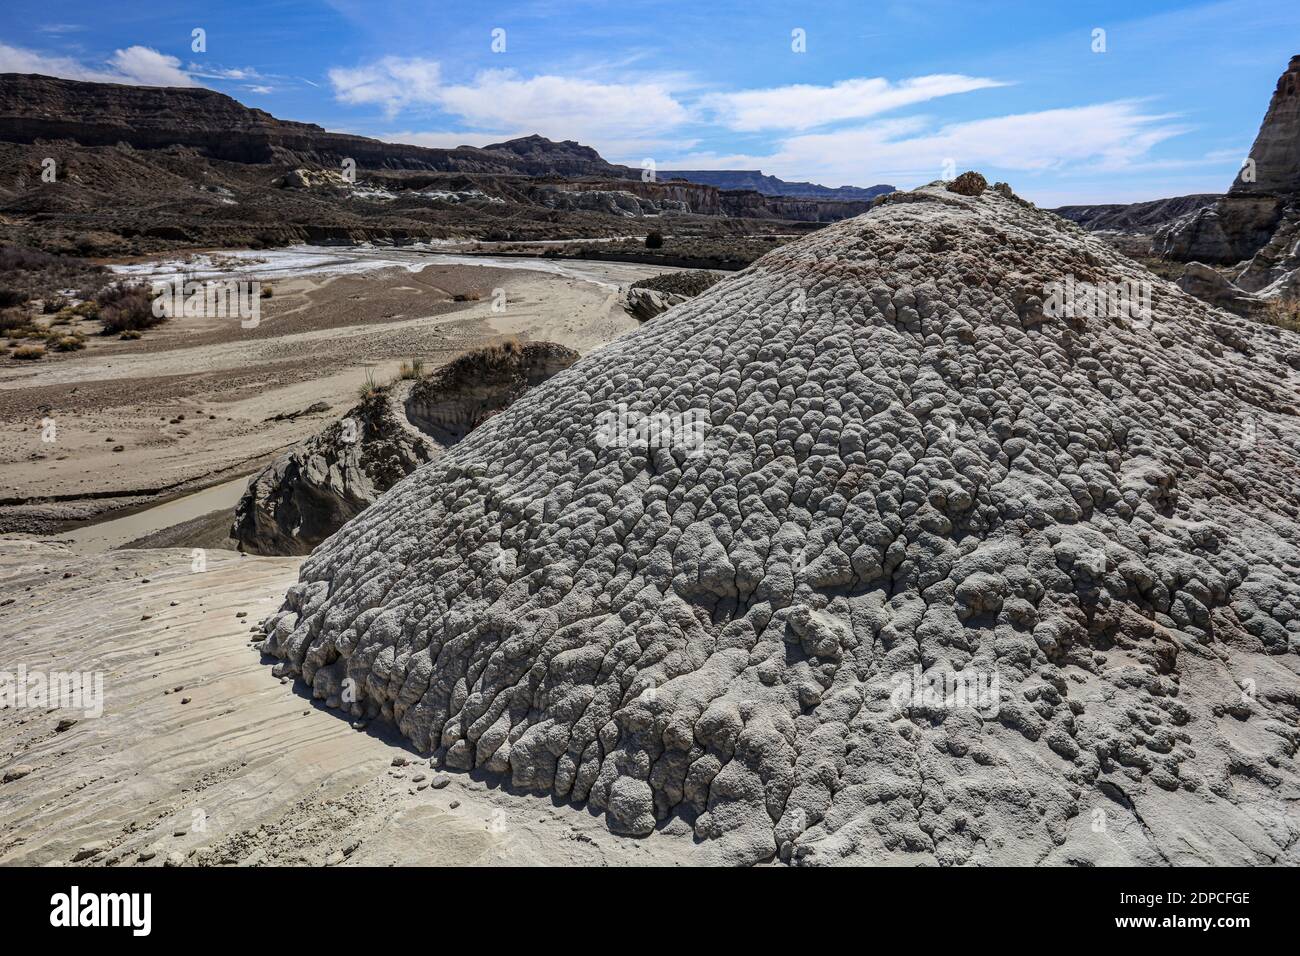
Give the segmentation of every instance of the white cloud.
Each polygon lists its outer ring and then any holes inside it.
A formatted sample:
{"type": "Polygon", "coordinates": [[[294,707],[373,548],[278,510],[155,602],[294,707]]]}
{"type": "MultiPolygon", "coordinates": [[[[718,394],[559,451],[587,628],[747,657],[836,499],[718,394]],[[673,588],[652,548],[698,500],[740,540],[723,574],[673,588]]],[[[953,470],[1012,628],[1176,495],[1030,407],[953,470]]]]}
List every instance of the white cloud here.
{"type": "Polygon", "coordinates": [[[126,78],[125,82],[142,85],[193,87],[199,84],[183,70],[179,59],[142,46],[133,46],[115,52],[108,62],[114,71],[126,78]]]}
{"type": "Polygon", "coordinates": [[[147,47],[135,46],[117,50],[102,68],[89,67],[69,57],[50,55],[31,50],[0,43],[0,72],[35,73],[71,79],[122,84],[191,87],[199,85],[182,67],[178,59],[147,47]]]}
{"type": "Polygon", "coordinates": [[[711,95],[703,99],[703,105],[715,112],[724,126],[737,131],[776,129],[803,130],[841,121],[866,118],[891,110],[941,97],[1006,85],[996,80],[955,74],[934,74],[892,83],[882,78],[857,78],[840,81],[829,86],[798,85],[711,95]]]}
{"type": "Polygon", "coordinates": [[[1171,116],[1144,113],[1135,101],[1113,102],[976,120],[947,125],[931,132],[922,118],[901,119],[842,130],[788,137],[770,155],[690,155],[660,164],[667,168],[757,168],[780,177],[813,180],[827,185],[889,183],[906,188],[941,178],[946,161],[951,160],[958,172],[971,168],[1027,172],[1130,170],[1137,167],[1156,144],[1187,131],[1187,127],[1173,123],[1171,116]]]}
{"type": "Polygon", "coordinates": [[[437,104],[439,96],[440,67],[436,61],[415,58],[407,59],[391,56],[387,56],[372,63],[351,68],[337,67],[329,69],[328,74],[336,98],[341,102],[354,105],[380,104],[390,116],[407,106],[437,104]]]}
{"type": "MultiPolygon", "coordinates": [[[[673,133],[692,118],[687,108],[675,97],[670,82],[661,77],[632,82],[604,82],[592,79],[547,75],[526,78],[510,70],[481,71],[470,83],[441,85],[439,64],[435,61],[387,57],[352,68],[332,68],[328,74],[337,99],[347,104],[379,104],[390,117],[410,106],[429,106],[456,117],[472,128],[514,131],[497,139],[537,132],[554,140],[572,139],[599,148],[603,153],[640,156],[657,151],[688,146],[673,133]]],[[[483,139],[485,133],[420,133],[428,145],[436,139],[440,146],[459,136],[462,142],[483,139]]]]}
{"type": "Polygon", "coordinates": [[[526,79],[506,69],[479,73],[471,84],[445,87],[440,98],[441,107],[474,125],[534,130],[554,139],[576,139],[583,142],[617,140],[642,143],[663,138],[690,119],[687,109],[659,82],[608,83],[546,74],[526,79]]]}
{"type": "Polygon", "coordinates": [[[522,135],[519,131],[504,133],[455,132],[433,132],[396,131],[380,134],[378,138],[386,142],[427,147],[448,149],[463,146],[481,147],[490,144],[500,142],[522,135]]]}

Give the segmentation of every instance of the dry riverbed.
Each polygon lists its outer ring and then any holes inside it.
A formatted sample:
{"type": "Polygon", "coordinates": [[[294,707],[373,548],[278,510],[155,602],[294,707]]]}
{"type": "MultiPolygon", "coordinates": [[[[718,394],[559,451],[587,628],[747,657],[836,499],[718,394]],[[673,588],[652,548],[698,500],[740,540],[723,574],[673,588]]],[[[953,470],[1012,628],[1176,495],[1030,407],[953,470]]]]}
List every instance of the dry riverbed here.
{"type": "MultiPolygon", "coordinates": [[[[554,341],[587,353],[637,325],[619,306],[618,287],[664,270],[658,267],[605,263],[561,264],[435,256],[405,250],[269,251],[218,259],[207,271],[183,265],[195,277],[253,277],[272,290],[256,328],[242,328],[237,319],[173,319],[137,340],[92,339],[90,348],[29,363],[9,361],[0,370],[0,532],[56,533],[220,484],[253,472],[277,451],[310,435],[355,404],[357,390],[369,380],[391,380],[403,360],[419,357],[430,370],[463,351],[514,337],[522,341],[554,341]]],[[[183,267],[178,264],[132,264],[131,275],[156,280],[183,267]]]]}
{"type": "MultiPolygon", "coordinates": [[[[385,382],[412,356],[430,369],[463,351],[503,340],[554,341],[587,353],[637,326],[620,305],[619,286],[668,270],[640,265],[472,260],[392,250],[239,254],[217,260],[208,276],[252,276],[273,289],[256,328],[242,329],[237,320],[173,319],[136,341],[96,340],[84,351],[0,368],[0,672],[85,672],[103,680],[102,716],[67,707],[0,704],[0,864],[109,865],[595,864],[684,862],[692,847],[689,839],[626,840],[611,836],[597,817],[461,773],[441,773],[382,725],[357,728],[311,699],[309,689],[278,677],[252,646],[257,622],[278,606],[302,559],[251,557],[224,550],[233,505],[254,468],[345,412],[368,377],[385,382]]],[[[135,264],[131,273],[148,280],[180,264],[135,264]]]]}

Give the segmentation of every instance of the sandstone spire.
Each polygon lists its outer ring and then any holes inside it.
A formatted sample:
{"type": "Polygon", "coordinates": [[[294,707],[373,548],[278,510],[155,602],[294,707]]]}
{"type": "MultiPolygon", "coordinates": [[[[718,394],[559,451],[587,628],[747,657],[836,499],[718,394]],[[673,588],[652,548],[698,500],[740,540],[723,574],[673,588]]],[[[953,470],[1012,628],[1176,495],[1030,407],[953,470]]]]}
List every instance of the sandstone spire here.
{"type": "Polygon", "coordinates": [[[1300,54],[1291,58],[1288,68],[1280,77],[1259,131],[1249,155],[1253,163],[1254,182],[1249,182],[1250,170],[1244,167],[1231,187],[1232,194],[1275,193],[1290,195],[1300,194],[1300,54]]]}

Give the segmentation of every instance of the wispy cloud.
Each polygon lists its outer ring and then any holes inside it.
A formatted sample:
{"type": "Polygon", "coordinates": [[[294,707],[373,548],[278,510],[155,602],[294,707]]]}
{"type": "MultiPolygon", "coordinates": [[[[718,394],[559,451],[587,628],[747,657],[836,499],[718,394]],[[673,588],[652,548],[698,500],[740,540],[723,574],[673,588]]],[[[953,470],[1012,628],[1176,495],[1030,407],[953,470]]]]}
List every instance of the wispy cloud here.
{"type": "Polygon", "coordinates": [[[192,61],[188,66],[187,71],[191,76],[218,80],[249,81],[263,78],[259,71],[252,67],[236,68],[208,67],[192,61]]]}
{"type": "Polygon", "coordinates": [[[868,118],[888,111],[942,97],[1006,85],[998,80],[955,74],[933,74],[892,83],[884,78],[856,78],[843,80],[828,86],[798,85],[708,95],[701,103],[715,113],[722,124],[735,131],[784,130],[805,130],[838,122],[868,118]]]}
{"type": "Polygon", "coordinates": [[[1124,170],[1139,164],[1155,145],[1189,130],[1172,115],[1145,112],[1140,102],[1123,100],[1092,105],[1033,112],[949,124],[935,129],[921,116],[844,129],[786,137],[770,155],[687,155],[663,164],[672,168],[746,166],[789,178],[808,178],[829,184],[886,182],[908,187],[940,178],[946,167],[1023,171],[1124,170]]]}

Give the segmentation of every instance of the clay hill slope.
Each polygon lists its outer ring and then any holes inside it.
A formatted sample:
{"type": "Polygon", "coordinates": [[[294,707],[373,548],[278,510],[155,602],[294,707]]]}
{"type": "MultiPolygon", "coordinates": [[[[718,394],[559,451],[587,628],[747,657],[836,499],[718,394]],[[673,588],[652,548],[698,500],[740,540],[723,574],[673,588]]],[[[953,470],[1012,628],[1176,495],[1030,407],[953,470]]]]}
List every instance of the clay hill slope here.
{"type": "Polygon", "coordinates": [[[1056,317],[1043,307],[1049,282],[1126,282],[1149,274],[1075,226],[994,189],[972,198],[934,187],[888,196],[867,213],[790,244],[555,376],[394,488],[312,553],[263,646],[331,705],[392,720],[415,745],[456,769],[481,768],[518,788],[589,806],[620,834],[693,835],[700,861],[1082,864],[1297,863],[1300,631],[1299,336],[1235,319],[1159,282],[1149,319],[1056,317]],[[610,425],[664,412],[649,446],[610,425]],[[703,416],[703,445],[676,423],[693,409],[703,416]],[[919,671],[965,694],[914,686],[919,671]]]}

